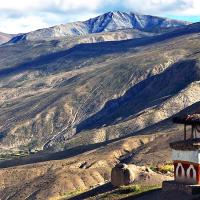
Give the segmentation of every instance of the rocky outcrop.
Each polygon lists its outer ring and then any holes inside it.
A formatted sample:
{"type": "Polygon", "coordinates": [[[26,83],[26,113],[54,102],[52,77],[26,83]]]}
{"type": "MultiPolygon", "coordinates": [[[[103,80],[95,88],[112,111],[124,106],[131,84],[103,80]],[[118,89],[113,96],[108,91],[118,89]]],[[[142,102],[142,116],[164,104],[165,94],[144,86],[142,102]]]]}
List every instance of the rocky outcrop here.
{"type": "Polygon", "coordinates": [[[118,164],[112,169],[111,174],[111,181],[112,185],[116,186],[127,185],[133,183],[135,179],[135,169],[136,169],[134,165],[128,165],[120,163],[121,164],[118,164]]]}
{"type": "Polygon", "coordinates": [[[112,185],[117,187],[125,185],[134,184],[140,184],[142,183],[144,185],[153,185],[153,184],[157,185],[161,184],[163,180],[170,180],[173,178],[172,177],[159,173],[152,171],[149,167],[145,166],[139,166],[132,164],[127,164],[119,163],[112,169],[111,174],[111,181],[112,185]]]}

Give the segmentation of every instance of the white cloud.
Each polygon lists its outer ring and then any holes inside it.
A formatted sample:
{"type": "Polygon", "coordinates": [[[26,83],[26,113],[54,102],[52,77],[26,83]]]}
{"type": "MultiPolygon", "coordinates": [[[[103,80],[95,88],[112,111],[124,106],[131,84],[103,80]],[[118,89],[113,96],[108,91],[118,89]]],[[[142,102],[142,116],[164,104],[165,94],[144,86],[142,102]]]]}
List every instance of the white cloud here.
{"type": "Polygon", "coordinates": [[[138,11],[142,13],[153,14],[160,14],[181,15],[196,16],[200,16],[200,1],[198,0],[139,0],[141,1],[135,0],[125,0],[123,1],[124,7],[134,10],[134,11],[138,11]]]}
{"type": "Polygon", "coordinates": [[[40,11],[52,11],[56,10],[61,11],[69,11],[71,12],[83,9],[86,9],[87,11],[96,10],[97,8],[103,2],[100,0],[53,0],[0,0],[0,9],[3,10],[10,10],[27,12],[40,11]]]}
{"type": "Polygon", "coordinates": [[[40,28],[47,27],[50,25],[44,21],[43,20],[41,17],[33,16],[25,16],[27,17],[23,17],[14,19],[6,18],[1,20],[0,25],[0,30],[3,30],[3,32],[10,33],[17,33],[30,32],[28,31],[38,29],[40,28]]]}
{"type": "Polygon", "coordinates": [[[1,17],[1,14],[0,16],[1,20],[0,21],[0,32],[11,33],[23,33],[28,32],[42,28],[46,28],[52,26],[60,24],[64,24],[67,22],[72,22],[82,20],[87,20],[98,15],[97,13],[84,13],[83,17],[81,14],[71,15],[48,13],[43,14],[39,13],[38,15],[27,15],[19,17],[13,18],[1,17]]]}
{"type": "Polygon", "coordinates": [[[62,23],[70,22],[80,20],[85,20],[89,18],[97,15],[96,11],[100,6],[101,0],[86,0],[88,1],[80,0],[0,0],[0,31],[11,33],[27,32],[33,30],[50,26],[62,23]]]}

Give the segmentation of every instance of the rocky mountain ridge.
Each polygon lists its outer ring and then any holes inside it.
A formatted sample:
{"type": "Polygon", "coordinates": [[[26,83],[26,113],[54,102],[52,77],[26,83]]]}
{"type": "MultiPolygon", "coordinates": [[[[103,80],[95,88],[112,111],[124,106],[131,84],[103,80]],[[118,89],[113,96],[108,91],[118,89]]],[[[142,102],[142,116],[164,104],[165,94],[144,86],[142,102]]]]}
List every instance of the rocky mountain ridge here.
{"type": "Polygon", "coordinates": [[[144,32],[157,33],[166,31],[169,29],[180,27],[190,24],[189,22],[181,21],[153,16],[130,13],[121,12],[117,11],[118,12],[109,12],[94,18],[88,20],[83,22],[77,22],[59,25],[48,28],[38,30],[23,34],[13,38],[10,42],[14,43],[25,40],[29,40],[33,41],[40,40],[51,40],[63,37],[69,37],[99,33],[111,32],[115,31],[131,29],[144,32]]]}

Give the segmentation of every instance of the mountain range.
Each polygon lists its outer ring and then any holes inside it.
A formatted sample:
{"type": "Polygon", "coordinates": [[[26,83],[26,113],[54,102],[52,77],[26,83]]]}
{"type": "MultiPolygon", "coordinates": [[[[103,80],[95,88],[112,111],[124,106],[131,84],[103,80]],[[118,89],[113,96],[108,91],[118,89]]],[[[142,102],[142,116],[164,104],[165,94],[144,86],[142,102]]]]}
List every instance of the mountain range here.
{"type": "Polygon", "coordinates": [[[88,20],[83,22],[77,22],[54,26],[49,28],[42,29],[20,35],[13,38],[11,42],[17,42],[23,40],[29,40],[33,41],[38,40],[52,40],[57,38],[66,37],[70,37],[98,33],[113,32],[119,30],[124,30],[131,29],[136,30],[140,32],[149,32],[156,33],[161,32],[177,27],[178,27],[190,24],[187,22],[158,17],[131,13],[119,12],[110,12],[88,20]]]}
{"type": "Polygon", "coordinates": [[[182,129],[177,125],[172,125],[171,117],[181,114],[199,112],[200,108],[200,23],[192,23],[151,16],[120,12],[110,12],[84,22],[77,22],[38,30],[23,34],[9,35],[1,33],[0,58],[0,160],[0,174],[0,198],[13,200],[30,199],[63,199],[67,193],[76,190],[87,190],[107,183],[110,179],[109,175],[112,167],[117,163],[123,161],[140,165],[147,165],[154,166],[160,163],[170,162],[170,150],[167,143],[182,138],[182,129]],[[19,156],[20,159],[8,160],[19,156]]]}
{"type": "MultiPolygon", "coordinates": [[[[159,117],[149,118],[147,112],[157,113],[160,106],[169,101],[174,101],[175,96],[194,81],[198,80],[197,60],[193,58],[189,59],[188,54],[194,53],[198,47],[198,41],[189,47],[189,40],[184,41],[183,38],[199,32],[199,24],[191,24],[184,22],[156,17],[115,12],[111,12],[84,22],[80,22],[43,29],[14,37],[7,43],[1,46],[0,63],[1,89],[0,136],[2,141],[0,147],[2,153],[23,150],[42,150],[51,148],[55,150],[67,148],[65,143],[75,135],[79,135],[86,130],[90,130],[94,134],[103,134],[106,140],[134,132],[174,114],[171,110],[159,117]],[[163,83],[167,82],[170,76],[171,83],[164,90],[160,90],[163,83]],[[178,79],[176,73],[182,74],[182,82],[178,79]],[[131,128],[123,127],[128,123],[131,128]],[[186,70],[180,70],[184,65],[186,70]],[[148,103],[142,99],[149,99],[148,103]],[[111,132],[107,136],[107,129],[111,132]],[[117,131],[115,127],[120,127],[117,131]]],[[[196,98],[188,101],[188,106],[194,101],[199,100],[196,98]]],[[[196,41],[196,36],[190,40],[196,41]]],[[[179,105],[178,111],[182,108],[179,105]]]]}

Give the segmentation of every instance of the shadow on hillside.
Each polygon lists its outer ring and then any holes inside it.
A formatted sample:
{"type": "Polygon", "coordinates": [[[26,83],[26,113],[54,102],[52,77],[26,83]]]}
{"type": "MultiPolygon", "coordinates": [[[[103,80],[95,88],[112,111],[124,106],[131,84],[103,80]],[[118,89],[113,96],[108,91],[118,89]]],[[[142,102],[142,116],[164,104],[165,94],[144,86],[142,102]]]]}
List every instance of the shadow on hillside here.
{"type": "MultiPolygon", "coordinates": [[[[82,200],[87,199],[92,197],[96,197],[96,199],[98,199],[97,195],[105,194],[109,192],[115,194],[115,191],[113,190],[117,189],[116,187],[112,186],[112,185],[110,182],[103,185],[90,190],[86,192],[82,193],[79,195],[69,198],[67,199],[70,200],[82,200]]],[[[160,195],[161,189],[154,189],[152,190],[138,194],[136,195],[123,198],[120,200],[125,200],[140,199],[140,197],[145,197],[151,195],[151,199],[159,200],[159,198],[154,198],[156,197],[160,197],[160,195]]]]}
{"type": "Polygon", "coordinates": [[[103,142],[94,144],[84,145],[78,146],[67,150],[54,153],[50,152],[39,152],[35,154],[30,155],[26,157],[17,158],[17,159],[6,160],[0,161],[0,168],[6,168],[15,166],[31,164],[36,163],[53,160],[60,160],[69,158],[75,156],[80,155],[88,151],[94,150],[98,148],[103,148],[107,145],[111,143],[116,142],[124,138],[129,137],[127,136],[123,136],[125,137],[118,138],[103,142]]]}
{"type": "MultiPolygon", "coordinates": [[[[6,168],[16,166],[24,165],[43,162],[53,160],[60,160],[69,158],[75,156],[80,155],[86,152],[97,149],[98,148],[103,148],[108,145],[114,142],[117,142],[123,139],[134,136],[133,135],[131,132],[131,134],[123,136],[119,138],[114,139],[103,142],[98,143],[94,144],[83,145],[72,148],[67,150],[54,153],[50,152],[39,152],[35,154],[30,155],[26,157],[17,158],[17,159],[6,160],[0,161],[0,168],[6,168]]],[[[148,131],[152,128],[151,127],[154,129],[158,127],[158,125],[161,129],[161,127],[166,128],[166,126],[169,126],[169,122],[171,124],[170,120],[168,119],[166,120],[158,123],[137,132],[134,132],[135,137],[137,135],[145,134],[146,133],[145,130],[148,131]]],[[[152,134],[154,133],[156,132],[152,132],[152,134]]],[[[150,134],[149,131],[148,134],[150,134]]]]}
{"type": "Polygon", "coordinates": [[[97,187],[81,194],[71,198],[68,199],[71,200],[82,200],[86,199],[90,197],[92,197],[108,192],[113,191],[111,190],[115,189],[115,186],[114,188],[110,182],[108,183],[107,183],[103,185],[97,187]]]}
{"type": "Polygon", "coordinates": [[[142,200],[143,198],[141,197],[147,197],[147,198],[144,199],[153,200],[161,200],[161,189],[154,189],[152,190],[138,194],[133,196],[123,198],[120,200],[135,200],[133,199],[137,200],[136,199],[140,200],[140,199],[142,200]],[[146,196],[148,195],[148,197],[146,196]]]}
{"type": "Polygon", "coordinates": [[[79,61],[82,59],[87,58],[93,58],[113,53],[120,53],[130,51],[136,52],[135,48],[138,47],[144,46],[155,43],[164,41],[168,39],[188,34],[192,33],[196,33],[200,32],[200,27],[198,23],[196,24],[198,25],[190,25],[186,27],[167,33],[160,35],[135,39],[123,41],[102,42],[100,43],[80,44],[70,49],[62,51],[52,53],[45,55],[43,55],[37,58],[32,61],[28,61],[15,66],[11,66],[5,69],[0,69],[0,77],[21,72],[28,70],[45,70],[43,66],[41,65],[46,65],[64,57],[66,59],[71,59],[74,61],[79,61]]]}
{"type": "MultiPolygon", "coordinates": [[[[46,161],[55,160],[60,160],[69,158],[77,155],[81,155],[83,153],[99,148],[104,148],[105,146],[110,144],[114,142],[120,141],[120,140],[139,135],[152,134],[156,134],[156,132],[161,132],[165,130],[168,130],[170,126],[171,127],[173,132],[173,130],[175,125],[172,124],[172,120],[170,119],[174,117],[174,116],[187,114],[199,113],[200,111],[200,102],[198,102],[194,104],[181,111],[175,115],[162,121],[145,128],[139,131],[135,132],[134,131],[131,133],[122,137],[103,142],[95,144],[83,145],[79,146],[59,152],[53,153],[47,152],[43,153],[39,153],[25,157],[16,159],[0,161],[0,168],[5,168],[22,165],[37,163],[46,161]]],[[[120,160],[124,158],[123,162],[127,162],[125,161],[130,158],[128,157],[121,157],[120,160]]]]}
{"type": "Polygon", "coordinates": [[[186,60],[175,63],[163,72],[157,75],[151,76],[143,81],[140,82],[132,87],[121,97],[108,101],[105,105],[100,111],[78,124],[76,128],[78,133],[84,130],[88,130],[95,129],[99,128],[103,126],[108,126],[115,123],[117,119],[123,120],[138,113],[147,108],[155,106],[162,103],[168,98],[180,91],[193,81],[197,81],[200,77],[198,71],[198,65],[196,60],[186,60]]]}

